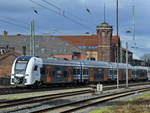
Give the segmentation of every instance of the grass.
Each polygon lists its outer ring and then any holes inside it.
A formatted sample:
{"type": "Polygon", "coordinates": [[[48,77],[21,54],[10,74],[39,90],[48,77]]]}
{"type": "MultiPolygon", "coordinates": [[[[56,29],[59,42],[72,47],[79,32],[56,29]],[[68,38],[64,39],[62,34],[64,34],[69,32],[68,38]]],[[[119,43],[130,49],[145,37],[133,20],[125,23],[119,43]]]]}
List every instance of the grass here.
{"type": "Polygon", "coordinates": [[[150,113],[150,93],[146,93],[148,94],[141,95],[129,100],[118,101],[111,103],[109,103],[109,106],[101,108],[97,110],[92,111],[89,113],[150,113]]]}

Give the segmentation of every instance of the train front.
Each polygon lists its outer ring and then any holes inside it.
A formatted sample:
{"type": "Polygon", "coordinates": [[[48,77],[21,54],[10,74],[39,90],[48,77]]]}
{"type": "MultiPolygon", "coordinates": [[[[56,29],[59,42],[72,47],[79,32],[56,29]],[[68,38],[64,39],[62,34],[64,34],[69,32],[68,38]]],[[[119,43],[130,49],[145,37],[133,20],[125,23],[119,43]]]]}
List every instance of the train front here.
{"type": "Polygon", "coordinates": [[[29,64],[29,62],[32,58],[32,56],[21,56],[17,58],[16,59],[13,64],[12,66],[11,79],[11,84],[17,86],[21,86],[28,85],[32,84],[30,82],[30,73],[27,69],[27,68],[29,64]]]}

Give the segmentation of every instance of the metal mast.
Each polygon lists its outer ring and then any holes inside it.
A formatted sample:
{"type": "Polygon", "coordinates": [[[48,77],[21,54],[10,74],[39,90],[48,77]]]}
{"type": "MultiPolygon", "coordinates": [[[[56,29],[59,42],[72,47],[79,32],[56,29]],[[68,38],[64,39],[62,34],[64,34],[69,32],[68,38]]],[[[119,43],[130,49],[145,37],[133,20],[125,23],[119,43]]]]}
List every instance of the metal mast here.
{"type": "Polygon", "coordinates": [[[133,38],[135,49],[136,47],[135,34],[135,10],[134,12],[135,8],[134,4],[132,10],[133,14],[132,12],[133,16],[133,29],[132,30],[133,34],[133,38]]]}
{"type": "Polygon", "coordinates": [[[31,29],[30,42],[30,55],[35,56],[35,39],[34,26],[34,20],[32,20],[31,23],[31,29]]]}
{"type": "MultiPolygon", "coordinates": [[[[119,71],[118,67],[120,66],[118,66],[119,60],[119,52],[118,54],[119,50],[118,51],[119,47],[118,46],[120,45],[118,44],[119,42],[118,43],[117,41],[117,88],[119,88],[119,71]]],[[[119,40],[118,31],[119,33],[118,24],[118,0],[116,0],[116,32],[118,40],[119,41],[119,40]]]]}

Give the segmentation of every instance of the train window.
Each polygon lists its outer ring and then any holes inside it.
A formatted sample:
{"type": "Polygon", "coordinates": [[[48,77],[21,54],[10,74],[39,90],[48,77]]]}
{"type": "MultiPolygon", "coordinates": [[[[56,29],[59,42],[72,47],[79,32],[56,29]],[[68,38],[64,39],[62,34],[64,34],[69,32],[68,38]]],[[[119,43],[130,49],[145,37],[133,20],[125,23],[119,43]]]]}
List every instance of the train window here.
{"type": "Polygon", "coordinates": [[[83,75],[88,75],[88,69],[83,69],[83,75]]]}
{"type": "Polygon", "coordinates": [[[76,75],[76,69],[73,69],[73,75],[76,75]]]}
{"type": "Polygon", "coordinates": [[[58,75],[62,75],[62,71],[60,70],[56,70],[56,74],[58,75]]]}
{"type": "Polygon", "coordinates": [[[110,69],[108,72],[110,75],[116,75],[117,74],[117,70],[110,69]]]}
{"type": "Polygon", "coordinates": [[[46,74],[46,69],[45,68],[41,68],[40,73],[44,75],[46,74]]]}
{"type": "Polygon", "coordinates": [[[34,71],[37,71],[38,66],[36,65],[35,64],[34,71]]]}
{"type": "Polygon", "coordinates": [[[67,77],[68,75],[68,71],[65,70],[64,72],[64,76],[67,77]]]}
{"type": "Polygon", "coordinates": [[[80,69],[73,69],[73,75],[77,75],[80,74],[80,69]]]}
{"type": "Polygon", "coordinates": [[[77,69],[77,73],[79,76],[80,72],[80,69],[77,69]]]}
{"type": "Polygon", "coordinates": [[[100,68],[98,70],[99,73],[102,73],[103,70],[100,68]]]}

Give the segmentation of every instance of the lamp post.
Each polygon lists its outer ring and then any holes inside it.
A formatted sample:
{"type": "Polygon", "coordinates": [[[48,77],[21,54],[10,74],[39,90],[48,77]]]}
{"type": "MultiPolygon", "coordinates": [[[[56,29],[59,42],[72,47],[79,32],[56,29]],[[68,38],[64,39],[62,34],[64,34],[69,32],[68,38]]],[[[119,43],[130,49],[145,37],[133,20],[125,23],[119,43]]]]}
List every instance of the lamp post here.
{"type": "Polygon", "coordinates": [[[24,46],[22,47],[23,51],[23,55],[26,55],[27,44],[27,40],[22,34],[21,37],[19,37],[21,36],[17,37],[22,39],[23,37],[24,42],[24,46]]]}

